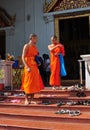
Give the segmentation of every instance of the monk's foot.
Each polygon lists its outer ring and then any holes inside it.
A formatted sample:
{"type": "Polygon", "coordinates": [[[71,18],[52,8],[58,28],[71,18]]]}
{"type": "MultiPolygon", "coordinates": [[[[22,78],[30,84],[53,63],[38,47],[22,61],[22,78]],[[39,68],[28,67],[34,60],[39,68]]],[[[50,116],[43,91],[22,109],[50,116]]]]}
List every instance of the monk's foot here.
{"type": "Polygon", "coordinates": [[[31,100],[30,104],[38,104],[36,102],[32,101],[31,100]]]}
{"type": "Polygon", "coordinates": [[[61,90],[61,87],[56,87],[56,90],[61,90]]]}
{"type": "Polygon", "coordinates": [[[26,99],[24,104],[26,105],[29,105],[29,101],[27,100],[26,99]]]}
{"type": "Polygon", "coordinates": [[[52,90],[56,90],[56,87],[52,87],[52,90]]]}
{"type": "Polygon", "coordinates": [[[52,87],[52,90],[61,90],[61,87],[52,87]]]}

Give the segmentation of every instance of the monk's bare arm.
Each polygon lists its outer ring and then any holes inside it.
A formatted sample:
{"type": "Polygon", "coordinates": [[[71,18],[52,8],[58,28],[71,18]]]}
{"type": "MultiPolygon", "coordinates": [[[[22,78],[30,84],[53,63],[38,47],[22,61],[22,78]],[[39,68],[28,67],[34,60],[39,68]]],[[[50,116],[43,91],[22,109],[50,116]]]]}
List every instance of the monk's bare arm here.
{"type": "Polygon", "coordinates": [[[28,49],[28,44],[26,44],[23,49],[22,56],[22,60],[24,65],[29,72],[30,70],[30,69],[27,64],[25,60],[26,53],[28,49]]]}
{"type": "Polygon", "coordinates": [[[56,48],[51,45],[48,45],[49,52],[50,51],[51,51],[55,49],[56,48]]]}
{"type": "Polygon", "coordinates": [[[49,52],[50,51],[51,51],[55,49],[57,47],[62,45],[58,44],[56,46],[48,45],[49,52]]]}
{"type": "Polygon", "coordinates": [[[59,45],[60,47],[54,55],[56,56],[60,55],[61,52],[64,57],[65,53],[64,46],[61,44],[59,45]]]}

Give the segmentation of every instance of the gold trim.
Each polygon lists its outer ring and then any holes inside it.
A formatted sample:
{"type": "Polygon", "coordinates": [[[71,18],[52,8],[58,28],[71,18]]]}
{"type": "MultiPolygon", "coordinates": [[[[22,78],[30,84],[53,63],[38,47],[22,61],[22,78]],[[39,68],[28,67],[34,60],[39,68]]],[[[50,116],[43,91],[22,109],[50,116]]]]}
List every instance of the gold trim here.
{"type": "Polygon", "coordinates": [[[51,2],[47,2],[46,0],[45,1],[43,8],[43,12],[46,13],[48,13],[54,6],[58,0],[51,0],[51,2]]]}
{"type": "Polygon", "coordinates": [[[54,30],[56,37],[57,35],[58,42],[60,40],[59,35],[60,37],[59,27],[60,29],[59,24],[59,20],[64,19],[68,19],[82,17],[89,16],[90,19],[90,12],[89,14],[85,14],[72,16],[61,16],[63,17],[59,16],[56,16],[54,22],[54,30]]]}
{"type": "Polygon", "coordinates": [[[0,23],[0,27],[11,26],[13,26],[15,23],[16,19],[16,15],[12,16],[9,15],[6,11],[5,9],[4,11],[4,9],[0,7],[0,16],[1,18],[0,23]]]}
{"type": "Polygon", "coordinates": [[[54,29],[56,37],[57,35],[57,40],[59,41],[60,32],[59,31],[59,19],[57,18],[55,18],[54,25],[54,29]]]}
{"type": "Polygon", "coordinates": [[[55,11],[60,11],[65,10],[78,8],[82,8],[90,6],[90,3],[89,5],[90,2],[86,2],[88,1],[86,0],[65,0],[61,1],[58,5],[58,6],[55,7],[54,10],[55,11]]]}
{"type": "Polygon", "coordinates": [[[90,2],[87,1],[89,0],[61,0],[63,1],[55,0],[51,0],[50,2],[46,2],[48,1],[46,0],[45,1],[43,8],[43,12],[46,13],[50,12],[50,11],[54,12],[55,11],[59,11],[71,9],[80,8],[89,7],[90,6],[90,2]],[[55,4],[58,3],[58,5],[55,4]]]}

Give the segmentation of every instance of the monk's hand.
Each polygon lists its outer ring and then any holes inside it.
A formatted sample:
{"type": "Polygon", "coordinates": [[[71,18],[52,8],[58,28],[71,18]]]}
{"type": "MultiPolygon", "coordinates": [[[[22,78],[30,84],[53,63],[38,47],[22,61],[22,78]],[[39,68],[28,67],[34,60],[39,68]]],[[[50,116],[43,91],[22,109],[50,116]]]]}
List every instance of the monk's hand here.
{"type": "Polygon", "coordinates": [[[60,53],[56,53],[53,55],[58,56],[59,56],[60,53]]]}
{"type": "Polygon", "coordinates": [[[27,71],[30,72],[31,71],[30,67],[28,67],[26,66],[27,71]]]}
{"type": "Polygon", "coordinates": [[[62,47],[62,44],[57,44],[56,47],[62,47]]]}

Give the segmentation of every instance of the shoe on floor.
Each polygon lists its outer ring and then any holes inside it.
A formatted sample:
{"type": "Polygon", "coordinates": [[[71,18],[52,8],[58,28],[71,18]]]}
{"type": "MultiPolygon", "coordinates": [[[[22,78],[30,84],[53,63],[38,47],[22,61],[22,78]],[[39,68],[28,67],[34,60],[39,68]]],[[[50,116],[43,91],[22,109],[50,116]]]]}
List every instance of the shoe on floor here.
{"type": "Polygon", "coordinates": [[[78,116],[82,113],[78,110],[71,110],[69,113],[70,116],[78,116]]]}
{"type": "Polygon", "coordinates": [[[70,110],[66,110],[63,109],[59,110],[56,112],[54,113],[57,114],[69,114],[70,110]]]}

